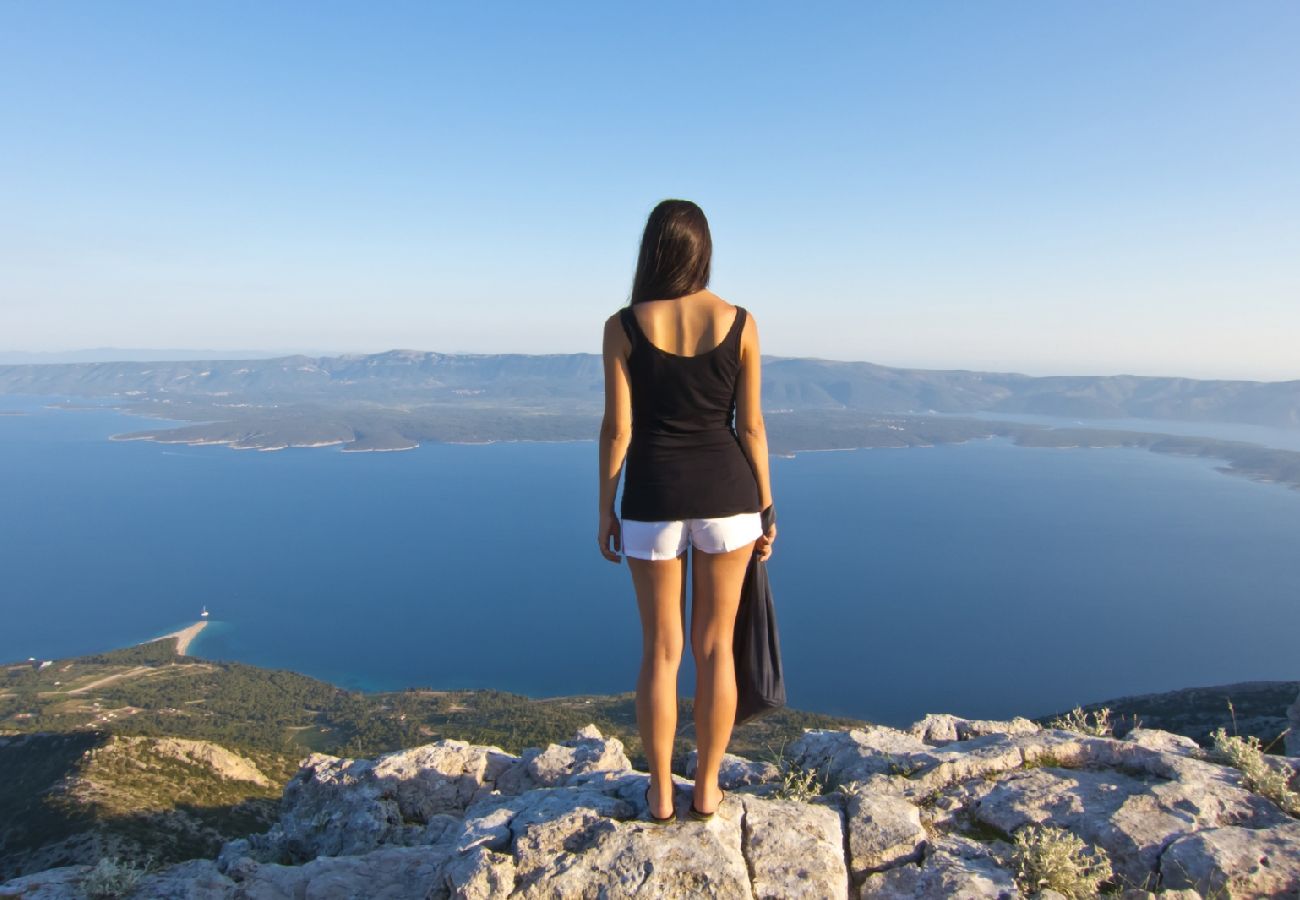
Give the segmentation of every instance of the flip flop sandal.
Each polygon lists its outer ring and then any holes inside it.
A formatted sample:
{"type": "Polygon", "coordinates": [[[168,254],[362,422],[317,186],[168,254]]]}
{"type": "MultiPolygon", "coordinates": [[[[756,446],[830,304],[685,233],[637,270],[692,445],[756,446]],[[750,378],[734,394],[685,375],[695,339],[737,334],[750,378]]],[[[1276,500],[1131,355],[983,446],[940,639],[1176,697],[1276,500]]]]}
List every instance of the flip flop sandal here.
{"type": "MultiPolygon", "coordinates": [[[[716,814],[716,810],[707,813],[700,811],[696,808],[692,799],[689,809],[689,813],[692,819],[702,822],[707,822],[712,820],[716,814]]],[[[722,791],[718,805],[719,809],[727,797],[726,791],[722,791]]]]}
{"type": "Polygon", "coordinates": [[[660,826],[670,824],[676,820],[676,814],[671,814],[666,817],[662,817],[655,816],[650,805],[649,786],[647,786],[645,793],[645,797],[647,813],[650,821],[655,824],[660,826]]]}

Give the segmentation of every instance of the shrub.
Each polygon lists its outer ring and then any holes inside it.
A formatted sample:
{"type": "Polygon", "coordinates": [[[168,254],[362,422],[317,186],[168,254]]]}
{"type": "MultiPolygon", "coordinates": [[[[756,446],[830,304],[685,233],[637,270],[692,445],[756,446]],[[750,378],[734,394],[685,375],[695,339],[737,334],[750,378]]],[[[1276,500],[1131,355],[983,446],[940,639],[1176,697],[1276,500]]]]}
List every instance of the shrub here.
{"type": "Polygon", "coordinates": [[[1110,719],[1110,709],[1104,707],[1086,714],[1081,707],[1076,707],[1064,716],[1055,717],[1050,723],[1048,727],[1072,731],[1084,735],[1103,737],[1110,736],[1113,732],[1113,725],[1110,719]]]}
{"type": "Polygon", "coordinates": [[[149,870],[149,860],[142,865],[103,856],[87,875],[82,886],[84,893],[93,900],[111,900],[127,896],[135,889],[139,882],[149,870]]]}
{"type": "Polygon", "coordinates": [[[1099,894],[1101,885],[1112,877],[1112,867],[1106,854],[1098,848],[1091,848],[1075,835],[1057,827],[1028,825],[1016,832],[1012,849],[1012,860],[1019,886],[1027,894],[1052,889],[1072,900],[1095,897],[1099,894]]]}
{"type": "Polygon", "coordinates": [[[1229,735],[1221,727],[1212,733],[1214,755],[1221,761],[1241,771],[1247,788],[1271,800],[1290,815],[1300,817],[1300,795],[1290,789],[1288,776],[1269,765],[1265,757],[1259,738],[1253,735],[1244,737],[1229,735]]]}

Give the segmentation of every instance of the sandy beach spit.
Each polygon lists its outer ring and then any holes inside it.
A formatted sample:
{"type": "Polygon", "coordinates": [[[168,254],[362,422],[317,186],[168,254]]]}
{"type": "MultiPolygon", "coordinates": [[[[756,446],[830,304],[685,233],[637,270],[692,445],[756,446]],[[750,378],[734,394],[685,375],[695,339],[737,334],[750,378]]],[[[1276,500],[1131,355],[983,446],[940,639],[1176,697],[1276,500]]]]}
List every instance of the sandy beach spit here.
{"type": "Polygon", "coordinates": [[[177,639],[177,655],[185,656],[191,643],[207,625],[208,621],[198,621],[192,625],[169,634],[163,636],[159,639],[173,638],[177,639]]]}

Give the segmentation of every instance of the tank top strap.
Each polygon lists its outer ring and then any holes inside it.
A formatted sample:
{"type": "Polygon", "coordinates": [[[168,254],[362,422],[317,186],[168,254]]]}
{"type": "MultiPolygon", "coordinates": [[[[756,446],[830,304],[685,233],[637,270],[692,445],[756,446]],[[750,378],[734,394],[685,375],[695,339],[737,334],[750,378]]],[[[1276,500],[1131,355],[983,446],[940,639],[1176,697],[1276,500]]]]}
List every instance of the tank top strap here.
{"type": "Polygon", "coordinates": [[[747,312],[744,307],[736,306],[737,312],[730,332],[725,340],[732,342],[739,353],[740,337],[743,332],[747,312]]]}
{"type": "Polygon", "coordinates": [[[631,307],[629,306],[621,309],[619,315],[622,326],[633,348],[637,347],[637,334],[638,328],[634,318],[634,314],[631,307]]]}

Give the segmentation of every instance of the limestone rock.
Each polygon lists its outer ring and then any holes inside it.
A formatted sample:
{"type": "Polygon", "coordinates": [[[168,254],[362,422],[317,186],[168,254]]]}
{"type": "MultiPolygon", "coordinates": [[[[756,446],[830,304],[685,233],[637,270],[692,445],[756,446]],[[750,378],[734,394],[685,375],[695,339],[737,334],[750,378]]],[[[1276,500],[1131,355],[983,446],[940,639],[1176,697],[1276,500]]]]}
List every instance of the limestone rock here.
{"type": "Polygon", "coordinates": [[[1010,720],[971,720],[948,714],[929,714],[922,719],[912,724],[908,730],[909,734],[928,744],[944,744],[956,741],[963,741],[989,734],[1031,734],[1040,731],[1040,726],[1021,716],[1010,720]]]}
{"type": "Polygon", "coordinates": [[[816,898],[847,898],[849,882],[844,856],[843,825],[838,810],[819,804],[744,797],[743,854],[751,873],[754,898],[778,900],[801,897],[816,898]]]}
{"type": "Polygon", "coordinates": [[[595,818],[577,811],[552,821],[528,825],[519,837],[516,856],[517,895],[524,898],[580,897],[638,897],[677,900],[700,897],[751,898],[749,877],[742,851],[741,826],[742,804],[734,795],[725,799],[713,820],[707,823],[685,822],[666,828],[643,822],[626,822],[595,818]]]}
{"type": "Polygon", "coordinates": [[[374,761],[341,759],[314,753],[284,789],[280,826],[289,856],[299,860],[361,853],[386,844],[409,845],[435,840],[475,798],[490,793],[493,780],[519,760],[494,747],[475,747],[461,741],[444,741],[383,756],[374,761]]]}
{"type": "Polygon", "coordinates": [[[1233,826],[1207,829],[1175,839],[1164,852],[1161,862],[1162,883],[1167,887],[1192,889],[1205,896],[1229,896],[1235,898],[1276,897],[1300,897],[1300,822],[1293,822],[1269,829],[1256,829],[1233,826]]]}
{"type": "Polygon", "coordinates": [[[234,882],[219,871],[216,864],[209,860],[191,860],[170,867],[142,878],[133,895],[137,897],[147,897],[153,900],[223,900],[231,895],[234,889],[234,882]]]}
{"type": "Polygon", "coordinates": [[[237,879],[234,891],[223,896],[234,898],[303,898],[307,900],[351,900],[356,897],[371,900],[402,900],[406,898],[449,897],[442,871],[449,852],[443,847],[384,847],[362,855],[317,858],[301,866],[265,865],[254,864],[237,879]]]}
{"type": "Polygon", "coordinates": [[[1161,730],[1142,728],[1133,728],[1126,734],[1124,740],[1131,742],[1148,749],[1180,754],[1194,758],[1200,755],[1201,749],[1195,741],[1188,737],[1161,730]]]}
{"type": "Polygon", "coordinates": [[[870,789],[859,789],[849,792],[846,812],[850,865],[855,879],[861,879],[867,874],[902,862],[919,858],[928,835],[921,823],[919,809],[912,803],[899,797],[886,795],[870,789]]]}
{"type": "MultiPolygon", "coordinates": [[[[763,765],[731,756],[722,770],[730,791],[712,822],[685,819],[690,783],[675,779],[679,822],[667,828],[646,822],[646,774],[631,770],[621,744],[586,728],[571,741],[515,755],[449,740],[365,761],[313,755],[284,791],[280,822],[266,832],[226,843],[217,860],[185,862],[148,875],[135,896],[221,900],[353,898],[748,897],[1018,897],[1005,838],[1031,822],[1067,829],[1108,854],[1127,900],[1151,897],[1147,890],[1226,892],[1235,897],[1294,896],[1300,889],[1300,823],[1245,787],[1242,773],[1204,757],[1177,735],[1139,728],[1120,739],[930,715],[910,733],[878,726],[850,731],[809,731],[790,749],[793,762],[833,782],[835,792],[810,803],[772,799],[774,773],[763,765]]],[[[82,898],[87,867],[67,867],[0,884],[0,898],[82,898]]],[[[1294,772],[1296,759],[1272,758],[1269,763],[1294,772]]]]}
{"type": "Polygon", "coordinates": [[[451,897],[457,900],[488,900],[492,898],[508,896],[513,889],[515,868],[511,857],[495,853],[482,845],[450,862],[446,868],[444,875],[446,886],[451,897]]]}
{"type": "MultiPolygon", "coordinates": [[[[208,741],[167,738],[127,737],[115,737],[110,745],[119,744],[144,747],[156,754],[184,761],[199,763],[208,766],[220,777],[232,780],[250,782],[262,787],[272,787],[273,783],[252,761],[219,745],[208,741]]],[[[97,752],[106,752],[104,747],[97,752]]]]}
{"type": "Polygon", "coordinates": [[[909,863],[866,876],[858,896],[864,900],[950,900],[984,900],[1009,900],[1022,896],[1015,885],[1013,873],[1001,866],[988,850],[974,841],[953,837],[945,837],[928,846],[920,863],[909,863]]]}
{"type": "MultiPolygon", "coordinates": [[[[725,790],[733,790],[745,786],[765,784],[779,781],[781,774],[780,769],[773,763],[765,761],[755,761],[731,754],[724,754],[719,769],[719,786],[725,790]]],[[[692,750],[688,756],[685,769],[688,779],[695,776],[697,761],[697,751],[692,750]]]]}
{"type": "Polygon", "coordinates": [[[604,739],[594,726],[585,726],[574,739],[559,745],[552,744],[544,751],[527,759],[525,766],[528,774],[537,785],[552,786],[566,783],[573,776],[596,771],[620,771],[632,769],[621,742],[617,738],[604,739]]]}
{"type": "Polygon", "coordinates": [[[80,884],[92,867],[81,865],[55,868],[11,880],[0,885],[0,898],[23,898],[23,900],[66,900],[71,897],[80,900],[84,895],[80,889],[80,884]]]}
{"type": "Polygon", "coordinates": [[[1113,770],[1094,771],[1078,769],[1039,768],[1006,776],[973,805],[972,818],[1009,834],[1026,824],[1049,824],[1066,829],[1107,852],[1116,873],[1132,885],[1149,887],[1154,880],[1162,850],[1167,843],[1187,831],[1244,821],[1263,827],[1282,824],[1286,818],[1272,803],[1237,786],[1225,771],[1222,780],[1166,780],[1150,775],[1135,775],[1113,770]]]}

